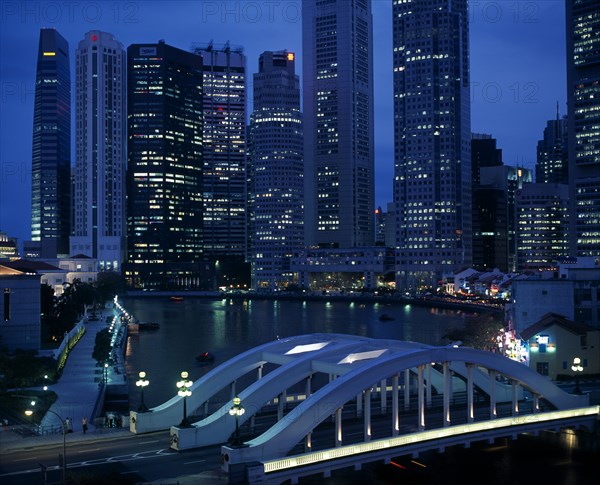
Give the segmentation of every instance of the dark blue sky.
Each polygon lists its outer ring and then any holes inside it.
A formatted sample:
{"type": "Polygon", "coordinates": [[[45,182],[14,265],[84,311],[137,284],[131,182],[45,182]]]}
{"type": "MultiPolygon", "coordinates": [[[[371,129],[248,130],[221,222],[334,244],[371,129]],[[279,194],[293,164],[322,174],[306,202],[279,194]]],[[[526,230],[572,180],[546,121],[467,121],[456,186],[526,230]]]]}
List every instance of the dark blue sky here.
{"type": "MultiPolygon", "coordinates": [[[[297,73],[301,75],[301,0],[267,0],[241,1],[227,0],[183,1],[37,2],[2,0],[0,8],[0,230],[21,240],[30,238],[31,149],[35,72],[40,28],[55,27],[69,42],[72,63],[77,44],[88,30],[98,29],[113,33],[126,47],[132,43],[155,42],[161,39],[176,47],[188,50],[193,42],[222,44],[227,41],[244,47],[247,58],[250,102],[252,73],[257,71],[258,56],[262,51],[286,49],[298,53],[297,73]]],[[[497,1],[471,0],[470,15],[472,131],[493,134],[503,150],[505,163],[523,165],[533,169],[537,141],[541,136],[547,120],[555,117],[557,100],[562,114],[566,111],[566,86],[564,0],[517,0],[497,1]]],[[[391,0],[373,0],[374,30],[376,204],[384,207],[392,198],[393,146],[391,0]]]]}

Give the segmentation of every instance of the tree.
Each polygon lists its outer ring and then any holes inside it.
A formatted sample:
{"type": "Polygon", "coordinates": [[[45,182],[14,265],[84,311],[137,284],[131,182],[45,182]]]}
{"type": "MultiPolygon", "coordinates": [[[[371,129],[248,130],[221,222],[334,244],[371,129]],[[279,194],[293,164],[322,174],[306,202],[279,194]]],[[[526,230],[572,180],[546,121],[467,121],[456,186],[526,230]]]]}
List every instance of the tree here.
{"type": "Polygon", "coordinates": [[[477,349],[486,350],[493,350],[497,349],[497,338],[504,328],[503,323],[499,321],[496,315],[489,313],[484,314],[477,314],[466,318],[465,325],[462,329],[454,329],[443,337],[451,341],[462,341],[463,345],[477,349]]]}

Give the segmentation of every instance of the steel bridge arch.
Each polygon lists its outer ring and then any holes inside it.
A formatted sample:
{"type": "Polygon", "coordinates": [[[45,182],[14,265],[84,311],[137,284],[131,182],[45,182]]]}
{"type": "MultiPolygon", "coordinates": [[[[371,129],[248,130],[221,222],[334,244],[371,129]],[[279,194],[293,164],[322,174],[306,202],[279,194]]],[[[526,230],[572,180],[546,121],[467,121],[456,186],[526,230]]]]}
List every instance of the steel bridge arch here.
{"type": "Polygon", "coordinates": [[[382,356],[339,377],[313,394],[260,436],[245,443],[248,447],[242,450],[245,459],[262,460],[285,456],[301,440],[319,424],[331,416],[333,411],[356,397],[357,390],[363,390],[371,387],[377,382],[406,370],[433,362],[463,362],[493,370],[515,381],[544,398],[559,410],[587,405],[587,396],[571,395],[561,390],[546,378],[524,365],[494,353],[468,348],[434,347],[407,353],[382,356]]]}

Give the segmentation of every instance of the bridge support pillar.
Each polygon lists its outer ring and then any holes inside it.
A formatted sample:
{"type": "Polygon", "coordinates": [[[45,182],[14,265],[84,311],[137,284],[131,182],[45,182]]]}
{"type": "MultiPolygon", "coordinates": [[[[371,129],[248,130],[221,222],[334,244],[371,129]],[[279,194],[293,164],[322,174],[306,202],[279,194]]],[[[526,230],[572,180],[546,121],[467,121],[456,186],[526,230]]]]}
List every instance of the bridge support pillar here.
{"type": "Polygon", "coordinates": [[[306,435],[305,440],[305,453],[311,452],[312,450],[312,432],[310,432],[306,435]]]}
{"type": "Polygon", "coordinates": [[[305,394],[307,400],[310,396],[312,392],[311,386],[312,376],[310,375],[306,378],[305,387],[305,394]]]}
{"type": "Polygon", "coordinates": [[[533,413],[538,413],[540,410],[540,395],[535,393],[533,395],[533,413]]]}
{"type": "Polygon", "coordinates": [[[357,417],[361,417],[363,413],[363,394],[362,392],[358,394],[357,393],[356,402],[356,415],[357,417]]]}
{"type": "Polygon", "coordinates": [[[426,366],[426,402],[427,408],[431,408],[432,404],[432,393],[431,372],[431,367],[433,366],[429,362],[426,366]]]}
{"type": "Polygon", "coordinates": [[[263,375],[263,365],[260,365],[257,369],[257,381],[261,379],[262,379],[263,375]]]}
{"type": "Polygon", "coordinates": [[[451,372],[449,366],[449,362],[443,362],[443,382],[444,380],[443,389],[443,426],[445,427],[449,426],[451,421],[450,416],[450,405],[452,389],[451,372]]]}
{"type": "Polygon", "coordinates": [[[398,389],[399,375],[397,374],[392,377],[392,436],[397,436],[399,432],[399,422],[398,389]]]}
{"type": "Polygon", "coordinates": [[[381,414],[386,414],[387,410],[387,379],[383,379],[381,382],[380,388],[381,414]]]}
{"type": "Polygon", "coordinates": [[[208,415],[209,400],[206,400],[204,404],[204,417],[207,417],[208,415]]]}
{"type": "Polygon", "coordinates": [[[496,371],[492,370],[489,370],[490,384],[490,419],[496,419],[497,415],[496,400],[496,383],[497,385],[496,376],[496,371]]]}
{"type": "Polygon", "coordinates": [[[511,380],[512,392],[512,416],[518,416],[519,412],[518,391],[518,387],[519,385],[517,381],[513,380],[511,380]]]}
{"type": "Polygon", "coordinates": [[[405,369],[404,372],[404,409],[405,411],[409,410],[410,406],[410,369],[405,369]]]}
{"type": "Polygon", "coordinates": [[[278,395],[278,400],[277,417],[278,421],[282,419],[283,418],[285,401],[285,391],[278,395]]]}
{"type": "Polygon", "coordinates": [[[364,391],[364,441],[370,441],[371,437],[371,390],[370,388],[364,391]]]}
{"type": "Polygon", "coordinates": [[[423,431],[425,428],[425,407],[424,384],[424,365],[418,365],[418,386],[417,390],[418,398],[418,427],[419,431],[423,431]]]}
{"type": "Polygon", "coordinates": [[[341,407],[336,410],[335,417],[335,430],[336,435],[335,436],[335,446],[338,447],[342,446],[342,409],[341,407]]]}
{"type": "Polygon", "coordinates": [[[234,380],[230,385],[230,400],[233,400],[236,395],[236,381],[234,380]]]}
{"type": "Polygon", "coordinates": [[[467,373],[467,419],[468,423],[472,423],[474,420],[474,413],[473,390],[473,365],[470,363],[466,363],[467,373]]]}

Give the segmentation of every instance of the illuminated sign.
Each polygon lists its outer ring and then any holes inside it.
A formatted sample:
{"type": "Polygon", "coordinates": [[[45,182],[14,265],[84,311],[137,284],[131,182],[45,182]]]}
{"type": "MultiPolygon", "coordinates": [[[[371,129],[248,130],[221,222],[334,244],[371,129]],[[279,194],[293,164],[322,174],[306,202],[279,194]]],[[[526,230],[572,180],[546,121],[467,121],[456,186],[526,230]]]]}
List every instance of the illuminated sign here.
{"type": "Polygon", "coordinates": [[[290,52],[287,55],[287,60],[289,61],[293,61],[295,56],[294,57],[294,53],[290,52]]]}
{"type": "Polygon", "coordinates": [[[140,47],[139,55],[151,55],[153,56],[157,54],[157,49],[154,47],[140,47]]]}
{"type": "Polygon", "coordinates": [[[549,336],[547,335],[538,335],[537,338],[537,342],[540,344],[548,344],[549,342],[549,336]]]}
{"type": "Polygon", "coordinates": [[[43,52],[43,56],[46,57],[53,57],[57,54],[54,52],[43,52]]]}

